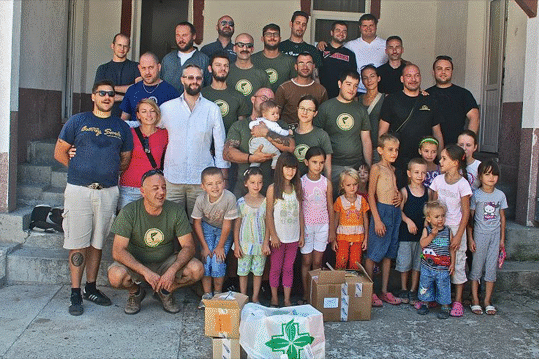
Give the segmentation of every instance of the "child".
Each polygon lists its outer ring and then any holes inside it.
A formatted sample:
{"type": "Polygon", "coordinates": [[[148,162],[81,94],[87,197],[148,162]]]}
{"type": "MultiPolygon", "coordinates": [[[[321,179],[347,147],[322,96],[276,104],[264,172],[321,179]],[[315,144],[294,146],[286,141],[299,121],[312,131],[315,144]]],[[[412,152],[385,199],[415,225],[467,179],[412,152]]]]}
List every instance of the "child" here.
{"type": "Polygon", "coordinates": [[[382,300],[394,305],[398,305],[402,302],[387,290],[391,264],[391,260],[396,258],[398,247],[398,233],[401,220],[400,198],[397,188],[394,163],[398,155],[399,141],[394,135],[386,134],[380,136],[377,150],[381,157],[380,161],[372,166],[369,181],[369,204],[374,224],[369,227],[369,243],[367,251],[366,270],[372,279],[374,265],[382,260],[382,293],[380,299],[374,292],[372,298],[372,306],[382,306],[382,300]]]}
{"type": "Polygon", "coordinates": [[[298,302],[298,305],[305,304],[308,299],[307,286],[307,275],[309,270],[321,268],[323,256],[328,242],[335,248],[335,233],[332,195],[333,191],[331,182],[321,174],[324,169],[326,154],[321,147],[315,146],[310,148],[306,151],[304,162],[308,169],[307,174],[303,175],[301,179],[303,198],[303,208],[305,227],[305,245],[301,247],[302,259],[302,278],[304,291],[303,300],[298,302]]]}
{"type": "Polygon", "coordinates": [[[428,226],[423,229],[420,244],[423,249],[421,256],[421,269],[419,291],[419,302],[418,314],[425,315],[430,311],[427,302],[435,301],[442,305],[441,310],[438,315],[438,319],[446,319],[449,317],[451,300],[451,291],[450,274],[453,273],[455,265],[455,251],[450,249],[450,245],[452,236],[450,229],[444,225],[445,221],[446,210],[445,206],[438,201],[432,201],[425,204],[424,213],[428,226]]]}
{"type": "Polygon", "coordinates": [[[421,229],[424,225],[423,207],[428,200],[428,192],[423,184],[424,182],[427,170],[427,161],[421,158],[414,158],[408,164],[408,168],[407,172],[409,184],[401,189],[402,199],[401,205],[402,219],[399,231],[399,246],[396,263],[396,270],[401,272],[401,290],[399,297],[403,303],[409,303],[413,306],[417,301],[417,291],[419,280],[419,275],[421,255],[421,247],[419,243],[421,236],[421,229]],[[410,291],[408,291],[408,278],[411,270],[412,276],[410,291]]]}
{"type": "Polygon", "coordinates": [[[495,188],[500,173],[498,165],[494,160],[488,160],[480,164],[478,170],[481,186],[475,191],[471,201],[471,215],[474,219],[474,228],[473,235],[469,239],[469,246],[474,255],[472,268],[469,276],[472,283],[472,292],[473,300],[471,308],[474,314],[483,314],[479,301],[478,293],[479,289],[479,282],[484,269],[485,293],[484,304],[486,313],[490,315],[496,314],[496,308],[490,303],[496,277],[496,268],[499,251],[504,248],[505,238],[505,210],[508,206],[504,193],[495,188]]]}
{"type": "MultiPolygon", "coordinates": [[[[298,162],[293,154],[287,152],[279,156],[275,170],[274,183],[269,186],[267,192],[267,198],[266,223],[269,229],[271,246],[270,269],[271,307],[278,307],[278,293],[279,279],[282,273],[282,281],[284,292],[284,306],[291,306],[290,298],[293,280],[293,267],[298,247],[304,247],[304,220],[302,208],[302,194],[301,183],[298,171],[298,162]]],[[[269,244],[267,239],[264,244],[264,252],[269,251],[269,244]]]]}
{"type": "Polygon", "coordinates": [[[458,140],[458,145],[464,150],[466,157],[466,163],[467,179],[474,192],[479,186],[480,182],[478,176],[478,168],[481,162],[473,157],[474,152],[477,150],[477,137],[476,133],[470,130],[465,130],[459,135],[458,140]]]}
{"type": "MultiPolygon", "coordinates": [[[[225,259],[232,243],[232,223],[238,216],[235,196],[229,191],[224,189],[225,183],[223,175],[220,169],[215,167],[208,167],[201,172],[201,187],[206,193],[199,195],[196,200],[191,217],[193,218],[193,227],[201,245],[201,254],[204,264],[204,275],[202,282],[204,293],[202,299],[211,299],[215,293],[221,293],[226,269],[225,259]],[[213,279],[213,294],[212,291],[212,277],[213,279]]],[[[201,299],[198,308],[204,308],[204,304],[201,299]]]]}
{"type": "MultiPolygon", "coordinates": [[[[279,107],[273,100],[269,100],[262,103],[260,107],[262,115],[263,116],[249,123],[249,128],[251,129],[258,124],[263,123],[267,126],[269,130],[283,136],[293,135],[292,131],[281,128],[277,123],[279,119],[279,107]]],[[[275,154],[272,160],[272,169],[274,169],[278,158],[281,152],[268,140],[263,137],[252,137],[249,143],[249,153],[252,154],[260,148],[263,153],[271,154],[275,154]]],[[[250,166],[259,167],[261,163],[251,163],[250,166]]]]}
{"type": "Polygon", "coordinates": [[[252,302],[259,303],[259,296],[266,259],[266,255],[270,255],[269,251],[264,254],[262,249],[264,240],[270,234],[266,229],[265,221],[266,211],[266,201],[264,196],[260,193],[263,183],[263,175],[261,170],[257,167],[249,167],[244,174],[244,185],[248,189],[248,193],[237,201],[238,212],[239,216],[235,221],[234,238],[234,254],[238,260],[238,266],[237,273],[239,277],[240,287],[241,294],[247,294],[247,288],[249,271],[253,273],[253,291],[252,302]]]}
{"type": "Polygon", "coordinates": [[[451,242],[451,249],[456,251],[455,271],[452,275],[452,283],[456,285],[455,298],[450,315],[456,317],[461,317],[463,314],[462,297],[463,287],[467,280],[465,271],[467,242],[465,231],[469,217],[470,199],[472,192],[469,183],[461,174],[466,175],[466,166],[464,150],[458,146],[453,144],[446,147],[441,153],[440,165],[442,174],[434,179],[430,187],[434,192],[432,198],[439,201],[447,207],[447,219],[446,224],[451,230],[453,236],[451,242]]]}
{"type": "Polygon", "coordinates": [[[359,178],[357,195],[358,194],[360,195],[366,200],[364,201],[368,202],[368,187],[369,173],[370,169],[368,164],[364,163],[361,163],[358,169],[359,178]]]}
{"type": "Polygon", "coordinates": [[[337,225],[337,242],[336,265],[336,269],[351,269],[358,270],[362,260],[362,251],[367,250],[368,228],[368,214],[369,206],[362,196],[356,194],[359,181],[359,173],[355,169],[349,168],[340,173],[340,191],[342,195],[338,197],[334,205],[335,217],[335,221],[337,225]]]}
{"type": "Polygon", "coordinates": [[[419,144],[419,153],[423,159],[427,162],[427,171],[425,179],[423,183],[425,187],[429,187],[435,177],[437,177],[440,173],[440,169],[439,165],[435,164],[434,162],[438,154],[438,147],[439,143],[435,138],[431,137],[424,137],[419,144]]]}

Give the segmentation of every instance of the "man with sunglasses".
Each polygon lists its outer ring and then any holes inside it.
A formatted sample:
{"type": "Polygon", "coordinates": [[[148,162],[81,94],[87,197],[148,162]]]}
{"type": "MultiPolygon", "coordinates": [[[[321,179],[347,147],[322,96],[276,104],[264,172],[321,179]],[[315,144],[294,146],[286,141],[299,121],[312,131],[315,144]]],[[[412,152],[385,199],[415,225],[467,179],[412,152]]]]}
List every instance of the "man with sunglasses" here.
{"type": "Polygon", "coordinates": [[[175,29],[175,38],[178,49],[171,52],[162,58],[162,63],[161,78],[169,83],[177,89],[181,95],[184,89],[181,79],[183,71],[188,65],[195,65],[202,69],[203,73],[203,80],[202,87],[211,83],[211,76],[207,69],[209,61],[209,57],[194,47],[194,42],[196,39],[196,28],[189,22],[185,21],[179,23],[175,29]]]}
{"type": "Polygon", "coordinates": [[[234,45],[231,40],[234,33],[234,21],[229,15],[223,15],[217,22],[216,29],[218,33],[218,37],[216,41],[212,43],[206,45],[202,47],[200,51],[205,54],[210,58],[216,53],[223,52],[227,54],[230,62],[234,62],[236,59],[236,54],[234,51],[234,45]]]}
{"type": "Polygon", "coordinates": [[[139,312],[146,293],[142,283],[148,283],[161,302],[164,310],[170,313],[180,312],[180,306],[175,300],[173,292],[182,287],[193,284],[202,278],[204,270],[201,262],[195,258],[195,246],[190,225],[184,209],[166,199],[167,189],[163,173],[159,170],[150,170],[142,176],[140,192],[143,198],[128,204],[122,209],[111,230],[115,234],[112,252],[115,261],[108,269],[108,277],[112,287],[128,290],[129,296],[124,310],[126,314],[135,314],[139,312]],[[175,253],[175,244],[179,247],[179,251],[175,253]]]}
{"type": "Polygon", "coordinates": [[[68,311],[72,315],[83,315],[83,298],[100,305],[111,305],[110,299],[95,287],[104,241],[108,235],[110,227],[115,216],[119,193],[118,184],[119,173],[128,167],[133,147],[133,139],[128,125],[118,117],[110,116],[114,101],[114,84],[107,79],[94,84],[92,91],[93,111],[74,115],[66,123],[62,129],[56,144],[54,158],[68,168],[68,177],[64,197],[64,248],[69,250],[69,264],[71,284],[71,304],[68,311]],[[82,276],[85,268],[87,281],[83,292],[81,293],[82,276]],[[77,148],[77,154],[71,159],[68,152],[73,145],[77,148]]]}
{"type": "Polygon", "coordinates": [[[272,23],[264,26],[262,34],[262,40],[264,44],[264,49],[252,55],[252,61],[256,67],[263,69],[268,75],[272,91],[276,91],[279,86],[284,82],[296,76],[296,73],[294,67],[295,63],[295,59],[291,56],[282,53],[279,49],[279,45],[281,41],[280,28],[278,25],[272,23]]]}
{"type": "Polygon", "coordinates": [[[227,80],[227,86],[236,90],[242,94],[246,98],[249,111],[250,113],[252,109],[252,104],[248,99],[259,89],[263,87],[270,87],[269,77],[265,71],[259,68],[255,67],[251,60],[251,56],[254,50],[254,40],[252,36],[246,33],[237,35],[234,47],[237,57],[235,63],[231,64],[229,74],[227,80]]]}

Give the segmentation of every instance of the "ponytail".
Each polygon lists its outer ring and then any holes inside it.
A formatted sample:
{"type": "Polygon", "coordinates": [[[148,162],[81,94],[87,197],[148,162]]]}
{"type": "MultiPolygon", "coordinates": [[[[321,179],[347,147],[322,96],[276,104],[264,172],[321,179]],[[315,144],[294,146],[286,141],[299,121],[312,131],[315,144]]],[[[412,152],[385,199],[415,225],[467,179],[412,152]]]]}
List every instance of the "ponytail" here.
{"type": "Polygon", "coordinates": [[[449,158],[455,161],[458,161],[458,169],[462,176],[467,180],[468,180],[468,176],[466,168],[467,166],[466,160],[466,156],[464,151],[462,148],[455,144],[451,144],[445,148],[446,153],[448,154],[449,158]]]}

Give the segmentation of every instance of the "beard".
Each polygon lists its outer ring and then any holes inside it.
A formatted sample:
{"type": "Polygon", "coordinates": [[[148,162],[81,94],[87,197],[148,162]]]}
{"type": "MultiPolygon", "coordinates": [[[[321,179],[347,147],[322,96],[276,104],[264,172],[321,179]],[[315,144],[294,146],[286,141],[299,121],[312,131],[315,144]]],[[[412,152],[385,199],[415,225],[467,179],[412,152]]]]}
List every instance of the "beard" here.
{"type": "Polygon", "coordinates": [[[223,76],[219,76],[218,74],[214,73],[212,73],[212,77],[216,80],[220,82],[225,82],[228,76],[228,74],[227,74],[223,76]]]}
{"type": "Polygon", "coordinates": [[[184,51],[191,49],[193,46],[194,41],[192,40],[190,41],[183,47],[179,45],[178,46],[179,50],[183,52],[184,51]]]}
{"type": "Polygon", "coordinates": [[[279,48],[279,43],[278,43],[274,45],[272,45],[264,43],[264,48],[270,50],[275,50],[279,48]]]}
{"type": "Polygon", "coordinates": [[[346,42],[346,38],[342,40],[336,39],[338,38],[333,37],[332,40],[336,43],[340,44],[341,45],[345,43],[346,42]]]}
{"type": "Polygon", "coordinates": [[[187,94],[191,96],[195,96],[199,94],[201,90],[201,85],[196,84],[194,88],[190,86],[185,87],[185,91],[187,94]]]}
{"type": "Polygon", "coordinates": [[[225,37],[231,38],[234,33],[234,31],[233,29],[229,30],[226,31],[222,29],[218,29],[218,35],[225,37]]]}

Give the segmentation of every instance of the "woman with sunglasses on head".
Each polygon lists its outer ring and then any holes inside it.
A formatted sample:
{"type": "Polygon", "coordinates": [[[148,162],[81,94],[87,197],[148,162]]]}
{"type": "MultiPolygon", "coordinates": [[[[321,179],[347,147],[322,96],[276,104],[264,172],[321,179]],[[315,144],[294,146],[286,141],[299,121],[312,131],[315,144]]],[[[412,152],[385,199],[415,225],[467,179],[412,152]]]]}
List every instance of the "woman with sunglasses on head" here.
{"type": "Polygon", "coordinates": [[[359,95],[358,100],[361,105],[368,111],[371,128],[371,138],[373,149],[373,164],[379,161],[380,157],[376,149],[378,142],[378,125],[380,118],[380,114],[385,95],[379,92],[378,86],[381,79],[376,68],[373,64],[367,64],[361,70],[361,80],[366,89],[367,93],[359,95]]]}

